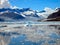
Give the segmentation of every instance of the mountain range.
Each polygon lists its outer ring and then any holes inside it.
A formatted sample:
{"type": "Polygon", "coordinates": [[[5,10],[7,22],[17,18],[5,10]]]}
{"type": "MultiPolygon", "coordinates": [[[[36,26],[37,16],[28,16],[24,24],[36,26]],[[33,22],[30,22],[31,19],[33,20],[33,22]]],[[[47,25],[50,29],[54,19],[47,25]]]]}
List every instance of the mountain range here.
{"type": "Polygon", "coordinates": [[[55,12],[57,12],[57,10],[53,10],[49,8],[45,8],[44,10],[40,11],[33,10],[29,8],[21,8],[23,9],[15,8],[1,8],[0,11],[0,22],[13,22],[18,21],[16,22],[23,21],[34,21],[41,20],[46,18],[51,14],[55,12]]]}

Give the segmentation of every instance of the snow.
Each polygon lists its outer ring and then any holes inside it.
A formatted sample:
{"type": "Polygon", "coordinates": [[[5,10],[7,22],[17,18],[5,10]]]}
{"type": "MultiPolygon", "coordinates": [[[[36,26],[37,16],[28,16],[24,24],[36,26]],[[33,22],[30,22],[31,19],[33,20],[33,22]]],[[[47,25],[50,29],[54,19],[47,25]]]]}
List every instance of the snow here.
{"type": "Polygon", "coordinates": [[[45,10],[47,14],[52,14],[50,13],[58,12],[50,8],[46,7],[45,8],[44,10],[45,10]]]}
{"type": "Polygon", "coordinates": [[[54,10],[50,8],[46,7],[44,8],[45,12],[39,13],[37,13],[38,16],[42,16],[41,15],[46,18],[51,14],[58,11],[59,10],[54,10]]]}
{"type": "Polygon", "coordinates": [[[22,13],[28,15],[35,14],[34,11],[26,11],[22,13]]]}
{"type": "Polygon", "coordinates": [[[37,13],[38,16],[43,16],[44,18],[48,17],[43,13],[37,13]]]}

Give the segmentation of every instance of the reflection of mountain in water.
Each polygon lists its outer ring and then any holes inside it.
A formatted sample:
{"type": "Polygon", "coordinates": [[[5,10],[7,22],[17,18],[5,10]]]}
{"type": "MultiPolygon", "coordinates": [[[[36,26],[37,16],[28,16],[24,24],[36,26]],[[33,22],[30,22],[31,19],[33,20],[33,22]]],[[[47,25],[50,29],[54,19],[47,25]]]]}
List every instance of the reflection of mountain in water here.
{"type": "MultiPolygon", "coordinates": [[[[0,37],[1,41],[0,45],[2,43],[6,44],[15,45],[24,45],[22,44],[27,45],[33,45],[31,44],[36,45],[41,45],[39,44],[47,45],[54,44],[55,45],[59,45],[60,39],[60,35],[59,37],[60,31],[59,27],[60,29],[60,25],[48,25],[50,26],[46,25],[31,25],[31,27],[29,26],[21,26],[19,29],[19,27],[11,29],[12,31],[12,32],[0,32],[0,37]],[[13,31],[14,30],[18,30],[17,31],[13,31]],[[10,41],[10,39],[11,39],[11,40],[10,41]]],[[[11,28],[7,29],[10,30],[10,29],[11,28]]]]}
{"type": "Polygon", "coordinates": [[[5,45],[9,44],[11,36],[10,38],[10,36],[5,36],[7,35],[3,36],[5,34],[1,35],[0,33],[0,45],[5,45]]]}

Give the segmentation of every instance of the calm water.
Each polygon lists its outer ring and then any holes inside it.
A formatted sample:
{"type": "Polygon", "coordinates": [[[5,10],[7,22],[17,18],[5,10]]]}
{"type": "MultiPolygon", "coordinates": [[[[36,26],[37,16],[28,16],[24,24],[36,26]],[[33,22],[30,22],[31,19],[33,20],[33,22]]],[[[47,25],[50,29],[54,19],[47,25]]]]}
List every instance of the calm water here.
{"type": "Polygon", "coordinates": [[[45,22],[35,23],[37,22],[33,23],[35,22],[25,22],[27,23],[23,22],[25,23],[20,24],[22,23],[0,23],[0,45],[60,45],[60,23],[58,22],[47,22],[49,23],[45,22]]]}

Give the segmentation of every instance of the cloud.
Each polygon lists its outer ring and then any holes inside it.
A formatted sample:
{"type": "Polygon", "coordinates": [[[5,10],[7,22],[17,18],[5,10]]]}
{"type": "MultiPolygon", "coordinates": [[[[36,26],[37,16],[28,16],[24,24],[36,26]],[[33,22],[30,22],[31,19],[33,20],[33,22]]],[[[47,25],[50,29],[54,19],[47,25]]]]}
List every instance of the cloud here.
{"type": "Polygon", "coordinates": [[[0,0],[1,1],[0,8],[10,8],[11,7],[8,0],[0,0]]]}

